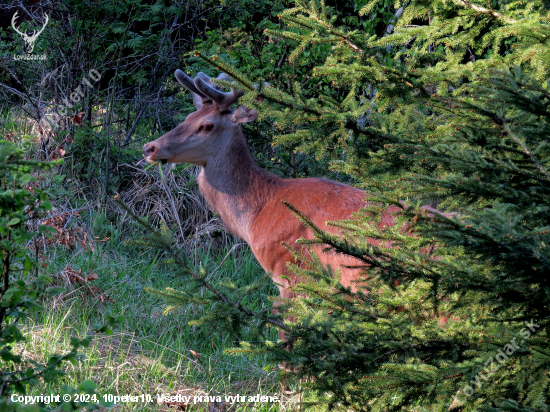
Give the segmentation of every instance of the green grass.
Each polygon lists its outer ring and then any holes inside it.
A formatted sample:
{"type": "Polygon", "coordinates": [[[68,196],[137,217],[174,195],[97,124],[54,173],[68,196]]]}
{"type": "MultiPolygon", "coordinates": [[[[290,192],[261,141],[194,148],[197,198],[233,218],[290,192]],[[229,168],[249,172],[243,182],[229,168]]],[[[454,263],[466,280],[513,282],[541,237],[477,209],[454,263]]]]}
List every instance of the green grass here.
{"type": "MultiPolygon", "coordinates": [[[[204,326],[187,324],[209,308],[204,306],[187,307],[164,316],[165,302],[144,290],[145,286],[160,289],[170,287],[181,290],[190,290],[190,283],[188,279],[175,276],[158,264],[154,252],[139,249],[122,241],[120,233],[111,227],[111,237],[106,242],[96,242],[94,251],[56,247],[48,251],[49,261],[45,270],[58,285],[67,287],[67,292],[45,303],[47,309],[23,325],[28,341],[20,348],[24,355],[42,362],[48,354],[69,352],[71,336],[85,337],[96,323],[104,323],[106,315],[124,315],[127,321],[110,336],[97,334],[89,348],[82,352],[87,358],[76,365],[67,364],[66,369],[67,374],[56,388],[34,387],[34,394],[58,393],[62,384],[76,386],[86,378],[97,382],[99,394],[130,395],[168,393],[224,395],[246,394],[281,395],[281,388],[277,380],[277,366],[266,357],[249,358],[227,355],[222,352],[234,344],[230,335],[204,326]],[[66,267],[81,271],[81,276],[96,274],[98,278],[86,284],[70,283],[62,275],[66,267]],[[101,297],[99,289],[109,296],[101,297]]],[[[197,251],[189,258],[196,268],[203,266],[208,273],[221,264],[216,276],[228,276],[237,284],[250,283],[264,273],[246,245],[241,245],[228,255],[226,251],[197,251]]],[[[269,295],[278,295],[275,286],[271,284],[248,298],[250,305],[271,306],[269,295]]],[[[116,410],[164,410],[166,405],[140,403],[122,403],[116,410]]],[[[282,405],[263,403],[256,410],[283,410],[282,405]]],[[[276,330],[270,330],[269,340],[277,340],[276,330]]]]}

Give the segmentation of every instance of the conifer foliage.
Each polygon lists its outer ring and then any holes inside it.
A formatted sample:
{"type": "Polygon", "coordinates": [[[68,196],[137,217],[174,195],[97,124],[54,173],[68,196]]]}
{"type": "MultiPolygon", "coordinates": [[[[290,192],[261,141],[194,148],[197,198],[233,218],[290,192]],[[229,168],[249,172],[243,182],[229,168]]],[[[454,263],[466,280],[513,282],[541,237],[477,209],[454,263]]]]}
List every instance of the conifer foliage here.
{"type": "MultiPolygon", "coordinates": [[[[472,410],[484,407],[494,410],[547,410],[549,351],[547,340],[548,311],[550,167],[548,136],[548,66],[549,56],[547,10],[542,2],[519,2],[413,1],[395,5],[397,19],[391,34],[379,37],[333,24],[338,16],[321,2],[299,2],[280,16],[287,28],[269,33],[295,43],[294,57],[318,42],[332,43],[331,55],[314,69],[312,75],[330,79],[335,89],[331,94],[317,94],[294,87],[292,95],[268,86],[262,89],[263,104],[254,103],[258,92],[251,92],[247,102],[275,117],[280,128],[292,122],[296,132],[279,136],[279,142],[295,141],[297,148],[332,151],[335,155],[332,167],[352,175],[379,203],[364,210],[355,220],[338,223],[346,234],[342,240],[318,230],[318,241],[364,260],[370,289],[353,293],[338,286],[330,270],[313,261],[308,270],[294,268],[305,279],[312,279],[296,289],[310,296],[288,304],[298,325],[290,361],[302,374],[316,377],[311,386],[328,395],[328,403],[352,404],[361,409],[388,410],[419,404],[429,409],[452,408],[472,410]],[[384,207],[392,204],[403,208],[395,228],[380,232],[373,223],[384,207]],[[431,203],[454,215],[422,216],[417,206],[431,203]],[[407,219],[418,236],[405,236],[400,232],[407,219]],[[375,248],[364,239],[392,240],[375,248]]],[[[366,17],[380,2],[369,1],[358,13],[366,17]]]]}
{"type": "MultiPolygon", "coordinates": [[[[471,0],[416,0],[394,3],[395,17],[383,35],[346,27],[337,12],[321,2],[298,1],[280,15],[285,27],[267,34],[295,46],[289,60],[320,43],[332,44],[328,58],[317,63],[310,76],[332,82],[332,89],[314,88],[302,89],[298,81],[286,90],[267,85],[256,90],[246,72],[212,56],[203,58],[238,81],[246,93],[242,102],[258,109],[262,117],[272,117],[281,132],[274,143],[290,145],[295,149],[331,156],[330,168],[351,178],[368,193],[371,204],[350,221],[332,223],[342,228],[343,237],[334,236],[314,227],[317,242],[365,262],[365,282],[356,292],[342,287],[333,268],[323,267],[315,257],[294,270],[304,282],[295,288],[303,297],[285,304],[295,322],[287,321],[287,335],[293,349],[273,352],[301,376],[312,378],[306,386],[316,392],[320,403],[372,411],[427,410],[548,411],[550,352],[548,341],[550,278],[550,93],[548,89],[550,56],[548,6],[542,1],[471,0]],[[396,226],[381,231],[374,223],[388,206],[397,206],[396,226]],[[420,205],[435,206],[446,214],[420,212],[420,205]]],[[[366,19],[385,1],[364,1],[357,18],[366,19]]],[[[247,352],[271,350],[269,344],[241,350],[247,352]]],[[[300,220],[313,227],[307,217],[289,205],[300,220]]]]}

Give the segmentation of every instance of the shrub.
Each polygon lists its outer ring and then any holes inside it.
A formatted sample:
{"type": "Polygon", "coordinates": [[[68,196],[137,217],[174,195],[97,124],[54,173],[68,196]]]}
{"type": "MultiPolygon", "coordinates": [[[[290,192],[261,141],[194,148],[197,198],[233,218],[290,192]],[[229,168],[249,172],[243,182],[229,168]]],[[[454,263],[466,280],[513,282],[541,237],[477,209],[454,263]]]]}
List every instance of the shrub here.
{"type": "MultiPolygon", "coordinates": [[[[34,386],[57,383],[64,374],[62,364],[67,361],[75,363],[84,357],[77,350],[88,346],[93,336],[89,336],[84,339],[72,338],[72,350],[64,354],[52,354],[42,363],[17,353],[17,344],[26,340],[23,329],[25,320],[37,312],[45,309],[41,303],[65,290],[63,288],[50,286],[52,278],[41,274],[39,239],[57,233],[54,228],[40,223],[52,206],[49,200],[51,194],[41,187],[36,177],[38,172],[53,169],[59,162],[46,163],[23,159],[23,152],[10,142],[2,141],[0,145],[0,170],[2,174],[2,186],[0,190],[0,272],[0,411],[18,410],[24,407],[23,403],[11,401],[12,395],[25,394],[34,386]]],[[[78,391],[90,394],[90,402],[73,402],[63,402],[62,397],[47,406],[44,401],[32,402],[39,404],[42,411],[64,403],[64,410],[77,410],[85,406],[94,409],[99,400],[95,391],[95,384],[90,381],[84,381],[78,391]]],[[[64,386],[62,393],[75,395],[76,389],[64,386]]],[[[113,333],[105,326],[97,326],[95,332],[113,333]]],[[[112,326],[118,321],[122,321],[122,317],[115,319],[109,316],[109,321],[112,326]]]]}

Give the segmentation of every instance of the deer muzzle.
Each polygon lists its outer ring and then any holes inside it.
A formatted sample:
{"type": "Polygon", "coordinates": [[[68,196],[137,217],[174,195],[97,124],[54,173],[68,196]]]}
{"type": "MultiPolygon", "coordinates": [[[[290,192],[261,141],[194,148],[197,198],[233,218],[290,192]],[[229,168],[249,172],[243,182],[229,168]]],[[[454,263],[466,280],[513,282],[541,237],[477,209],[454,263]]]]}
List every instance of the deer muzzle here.
{"type": "Polygon", "coordinates": [[[159,161],[163,164],[167,163],[167,159],[155,159],[155,153],[156,155],[158,149],[155,143],[156,142],[150,142],[146,144],[145,143],[143,150],[146,161],[150,164],[154,164],[155,162],[159,161]]]}

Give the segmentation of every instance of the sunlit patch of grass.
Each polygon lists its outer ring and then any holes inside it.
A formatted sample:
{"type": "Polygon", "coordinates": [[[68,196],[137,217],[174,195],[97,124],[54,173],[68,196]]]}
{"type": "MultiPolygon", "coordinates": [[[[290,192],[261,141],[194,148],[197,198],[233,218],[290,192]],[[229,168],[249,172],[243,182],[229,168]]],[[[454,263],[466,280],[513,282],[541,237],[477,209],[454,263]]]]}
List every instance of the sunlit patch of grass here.
{"type": "MultiPolygon", "coordinates": [[[[168,404],[156,404],[156,394],[175,394],[191,390],[210,395],[268,395],[281,397],[283,403],[254,405],[254,411],[287,410],[296,401],[283,394],[277,379],[277,367],[266,357],[250,358],[225,355],[223,350],[233,345],[232,338],[226,334],[213,332],[205,326],[189,326],[189,322],[209,308],[190,307],[166,316],[162,314],[165,305],[163,301],[145,291],[144,287],[189,289],[189,282],[162,270],[157,264],[154,253],[137,251],[122,243],[115,236],[106,242],[98,244],[94,251],[90,250],[57,248],[50,251],[46,271],[54,277],[69,266],[90,279],[89,284],[67,285],[68,292],[51,301],[45,302],[46,310],[25,323],[24,331],[28,340],[17,349],[23,355],[42,362],[48,354],[69,352],[71,348],[70,341],[71,336],[85,337],[96,323],[104,324],[106,315],[124,315],[127,322],[112,334],[95,336],[90,347],[81,352],[87,357],[75,365],[69,364],[65,366],[66,375],[56,388],[35,387],[31,390],[37,394],[49,392],[58,393],[62,384],[76,386],[87,378],[97,383],[99,394],[128,395],[150,394],[154,399],[153,404],[127,403],[117,406],[117,410],[169,410],[168,404]],[[102,291],[109,299],[101,299],[98,290],[102,291]]],[[[207,252],[199,251],[189,260],[204,267],[220,267],[217,273],[221,276],[229,276],[240,283],[251,282],[263,273],[247,246],[242,245],[222,262],[228,251],[207,252]]],[[[250,300],[253,304],[262,306],[271,305],[268,295],[277,295],[276,287],[271,285],[253,295],[250,300]]],[[[217,405],[217,410],[250,410],[251,404],[238,403],[233,405],[217,405]]],[[[58,277],[56,282],[67,282],[68,277],[58,277]]],[[[275,329],[270,339],[277,340],[275,329]]]]}

